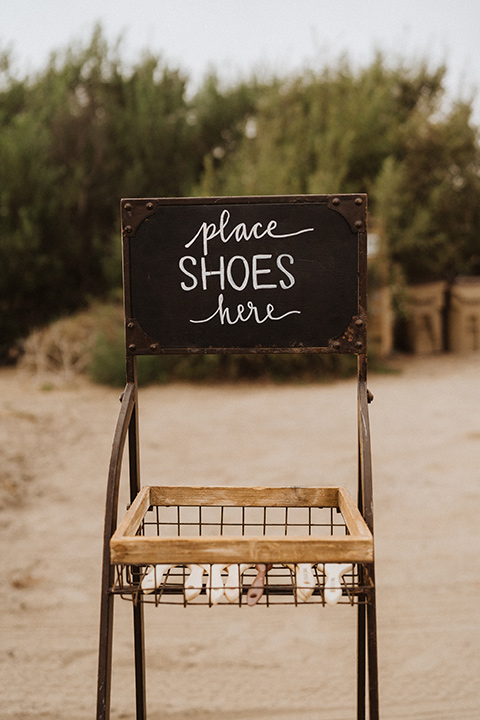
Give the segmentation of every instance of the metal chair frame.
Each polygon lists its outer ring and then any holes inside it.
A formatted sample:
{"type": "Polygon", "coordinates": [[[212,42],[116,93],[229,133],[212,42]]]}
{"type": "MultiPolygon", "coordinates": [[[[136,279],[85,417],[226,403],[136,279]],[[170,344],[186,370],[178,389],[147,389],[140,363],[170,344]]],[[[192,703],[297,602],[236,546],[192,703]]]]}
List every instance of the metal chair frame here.
{"type": "MultiPolygon", "coordinates": [[[[125,331],[126,337],[126,385],[121,398],[121,407],[115,430],[108,475],[105,512],[101,598],[97,709],[97,720],[109,720],[110,714],[114,604],[115,565],[111,556],[111,540],[118,526],[118,506],[121,468],[125,445],[128,449],[130,498],[133,503],[141,489],[139,459],[137,355],[144,354],[223,352],[262,353],[271,352],[348,353],[357,355],[358,419],[358,485],[357,506],[372,535],[374,527],[371,450],[368,405],[372,398],[367,388],[366,304],[367,296],[367,197],[362,194],[349,195],[260,197],[251,198],[137,199],[123,200],[121,205],[124,258],[125,331]],[[344,332],[314,347],[301,345],[267,346],[252,345],[216,347],[204,342],[196,346],[178,347],[163,344],[161,337],[152,337],[142,325],[142,319],[133,315],[135,300],[132,296],[132,247],[139,236],[140,229],[157,214],[174,207],[176,212],[205,209],[227,206],[239,211],[284,206],[299,214],[303,208],[319,207],[328,219],[331,213],[340,215],[353,239],[357,261],[356,308],[344,332]]],[[[357,720],[379,720],[377,640],[374,561],[359,564],[360,586],[364,586],[357,607],[357,720]]],[[[144,609],[143,602],[133,603],[136,704],[136,720],[146,720],[144,609]]]]}

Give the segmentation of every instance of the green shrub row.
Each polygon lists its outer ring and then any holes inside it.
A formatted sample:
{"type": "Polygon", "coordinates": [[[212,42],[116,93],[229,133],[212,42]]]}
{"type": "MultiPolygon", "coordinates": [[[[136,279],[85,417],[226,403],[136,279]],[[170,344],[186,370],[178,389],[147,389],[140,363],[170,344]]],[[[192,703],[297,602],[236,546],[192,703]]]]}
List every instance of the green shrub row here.
{"type": "MultiPolygon", "coordinates": [[[[0,56],[0,194],[2,272],[0,276],[0,356],[7,354],[14,342],[61,314],[65,316],[87,305],[94,298],[104,299],[120,285],[119,200],[124,197],[368,192],[370,208],[388,242],[384,253],[389,266],[409,283],[437,279],[450,280],[458,274],[480,274],[479,234],[480,230],[480,146],[478,129],[472,122],[472,102],[443,103],[446,67],[431,68],[425,63],[389,65],[380,55],[367,67],[351,66],[347,60],[287,77],[253,77],[227,87],[212,73],[195,93],[190,92],[188,77],[148,52],[130,66],[120,57],[121,42],[111,47],[98,27],[86,45],[76,44],[53,56],[45,68],[34,76],[16,77],[6,54],[0,56]]],[[[278,367],[306,360],[281,361],[273,359],[249,360],[247,364],[252,376],[266,370],[274,377],[283,375],[278,367]]],[[[219,370],[228,377],[241,373],[246,361],[235,358],[219,370]]],[[[211,360],[188,360],[191,373],[202,376],[211,360]]],[[[172,374],[170,359],[161,361],[165,374],[172,374]]],[[[172,363],[182,375],[183,362],[172,363]]]]}

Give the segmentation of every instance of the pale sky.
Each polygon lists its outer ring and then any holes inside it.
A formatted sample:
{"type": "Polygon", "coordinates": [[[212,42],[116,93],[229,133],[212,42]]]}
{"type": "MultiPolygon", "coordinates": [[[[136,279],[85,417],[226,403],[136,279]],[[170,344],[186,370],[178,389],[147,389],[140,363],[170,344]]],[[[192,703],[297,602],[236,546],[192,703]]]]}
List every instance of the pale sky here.
{"type": "Polygon", "coordinates": [[[3,4],[0,17],[0,49],[11,49],[15,67],[21,72],[29,72],[44,67],[51,51],[63,49],[74,40],[87,42],[97,21],[101,23],[107,37],[113,41],[123,36],[122,56],[129,60],[139,56],[145,48],[161,55],[170,66],[184,70],[195,88],[210,68],[215,68],[220,76],[228,80],[250,76],[253,71],[286,73],[306,67],[321,67],[346,52],[353,66],[368,63],[377,49],[383,51],[387,58],[411,61],[427,58],[434,67],[443,62],[448,66],[447,87],[452,97],[469,97],[476,93],[476,119],[480,122],[480,59],[480,0],[127,0],[17,0],[3,4]]]}

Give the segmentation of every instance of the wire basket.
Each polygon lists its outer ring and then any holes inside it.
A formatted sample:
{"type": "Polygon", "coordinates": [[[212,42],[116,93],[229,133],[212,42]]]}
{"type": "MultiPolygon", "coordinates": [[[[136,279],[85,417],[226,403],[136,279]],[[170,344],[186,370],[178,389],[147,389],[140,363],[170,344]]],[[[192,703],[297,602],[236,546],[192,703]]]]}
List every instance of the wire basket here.
{"type": "Polygon", "coordinates": [[[113,592],[133,602],[212,605],[301,604],[314,603],[327,604],[364,602],[366,593],[371,585],[367,565],[373,560],[373,542],[371,534],[349,493],[343,488],[298,488],[144,487],[125,515],[110,543],[112,561],[117,566],[113,592]]]}

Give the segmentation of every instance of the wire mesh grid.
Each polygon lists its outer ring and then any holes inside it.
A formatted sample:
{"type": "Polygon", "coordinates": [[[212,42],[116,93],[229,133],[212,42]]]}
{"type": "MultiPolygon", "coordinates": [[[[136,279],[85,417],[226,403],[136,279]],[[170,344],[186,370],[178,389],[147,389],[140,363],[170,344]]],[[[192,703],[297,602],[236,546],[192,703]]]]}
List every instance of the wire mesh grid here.
{"type": "MultiPolygon", "coordinates": [[[[214,605],[221,604],[233,605],[312,604],[353,604],[365,601],[365,595],[369,588],[368,571],[361,563],[325,563],[320,561],[313,563],[231,564],[117,565],[113,592],[127,600],[152,604],[214,605]]],[[[150,507],[143,519],[137,534],[146,537],[174,538],[215,537],[317,537],[348,535],[348,528],[338,507],[226,506],[222,505],[172,506],[155,505],[150,507]]]]}
{"type": "Polygon", "coordinates": [[[139,533],[145,536],[172,537],[223,536],[229,537],[268,536],[276,537],[285,536],[324,536],[348,533],[343,517],[338,508],[330,507],[302,507],[197,505],[199,506],[167,506],[155,505],[149,509],[144,518],[139,533]]]}

